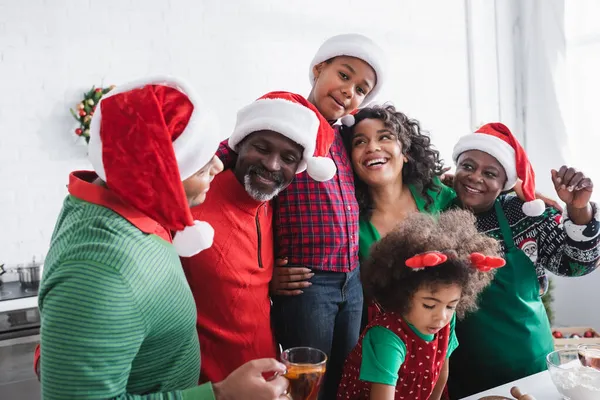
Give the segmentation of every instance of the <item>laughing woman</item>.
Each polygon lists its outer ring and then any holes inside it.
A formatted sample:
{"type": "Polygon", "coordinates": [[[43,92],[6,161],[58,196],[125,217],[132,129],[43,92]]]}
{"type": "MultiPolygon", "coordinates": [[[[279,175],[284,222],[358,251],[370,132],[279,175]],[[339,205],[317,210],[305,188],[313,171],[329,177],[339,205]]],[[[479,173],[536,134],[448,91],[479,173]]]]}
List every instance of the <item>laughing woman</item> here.
{"type": "Polygon", "coordinates": [[[442,173],[442,163],[439,157],[439,152],[432,148],[429,137],[422,132],[418,121],[409,118],[391,105],[364,108],[354,116],[354,124],[345,128],[343,132],[355,174],[355,188],[361,216],[359,224],[359,258],[364,261],[368,256],[371,245],[385,235],[405,219],[409,213],[416,212],[437,213],[449,207],[455,197],[454,192],[440,182],[439,177],[442,173]]]}
{"type": "Polygon", "coordinates": [[[492,123],[483,126],[476,132],[460,139],[454,150],[453,157],[457,165],[454,184],[459,206],[473,211],[476,215],[478,231],[500,240],[506,264],[496,274],[491,284],[479,298],[479,310],[456,323],[456,333],[462,344],[451,358],[452,372],[449,383],[451,398],[461,398],[541,371],[546,369],[545,356],[554,349],[550,326],[539,293],[538,279],[545,275],[545,269],[560,276],[581,276],[593,272],[600,260],[599,232],[600,228],[598,209],[590,200],[593,188],[592,181],[581,173],[565,166],[552,171],[552,179],[558,196],[566,205],[566,212],[563,216],[553,208],[544,206],[543,202],[534,199],[534,174],[524,151],[507,127],[499,123],[492,123]],[[511,194],[502,194],[506,190],[512,188],[519,177],[523,182],[523,191],[528,203],[511,194]]]}

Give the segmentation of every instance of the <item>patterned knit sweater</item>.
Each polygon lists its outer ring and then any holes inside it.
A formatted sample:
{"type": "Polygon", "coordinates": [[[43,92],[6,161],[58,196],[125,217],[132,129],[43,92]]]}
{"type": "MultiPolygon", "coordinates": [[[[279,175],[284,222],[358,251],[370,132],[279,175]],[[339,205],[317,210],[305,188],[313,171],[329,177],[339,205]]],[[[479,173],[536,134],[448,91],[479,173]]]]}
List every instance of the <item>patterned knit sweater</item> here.
{"type": "MultiPolygon", "coordinates": [[[[562,276],[580,276],[588,274],[595,269],[600,261],[600,225],[597,213],[597,206],[593,205],[596,215],[587,226],[577,226],[570,221],[565,214],[563,223],[561,214],[552,207],[547,207],[544,213],[538,217],[527,217],[522,210],[523,201],[513,194],[505,194],[498,197],[510,226],[516,246],[525,252],[535,264],[537,274],[543,289],[547,288],[547,281],[546,270],[554,274],[562,276]]],[[[505,248],[497,218],[493,208],[490,211],[477,215],[477,223],[478,231],[501,241],[503,253],[505,248]]]]}
{"type": "Polygon", "coordinates": [[[176,252],[170,243],[156,235],[145,233],[110,208],[84,201],[72,195],[66,198],[54,232],[49,253],[46,260],[39,296],[39,305],[42,318],[41,333],[41,375],[43,399],[214,399],[211,384],[198,387],[200,351],[195,326],[195,304],[176,252]]]}

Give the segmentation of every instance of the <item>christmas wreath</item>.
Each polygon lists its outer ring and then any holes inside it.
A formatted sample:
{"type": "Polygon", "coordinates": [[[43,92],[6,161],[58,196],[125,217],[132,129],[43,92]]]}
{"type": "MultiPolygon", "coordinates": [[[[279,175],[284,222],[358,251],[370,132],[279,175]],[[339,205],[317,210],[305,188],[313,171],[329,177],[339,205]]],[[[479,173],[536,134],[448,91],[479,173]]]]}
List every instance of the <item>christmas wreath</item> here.
{"type": "Polygon", "coordinates": [[[70,109],[70,111],[73,116],[79,123],[79,127],[74,130],[76,135],[84,138],[87,144],[89,142],[90,134],[89,130],[91,119],[98,103],[102,97],[104,95],[116,87],[112,85],[107,88],[98,88],[92,87],[88,92],[83,95],[84,97],[82,101],[76,105],[75,109],[70,109]]]}

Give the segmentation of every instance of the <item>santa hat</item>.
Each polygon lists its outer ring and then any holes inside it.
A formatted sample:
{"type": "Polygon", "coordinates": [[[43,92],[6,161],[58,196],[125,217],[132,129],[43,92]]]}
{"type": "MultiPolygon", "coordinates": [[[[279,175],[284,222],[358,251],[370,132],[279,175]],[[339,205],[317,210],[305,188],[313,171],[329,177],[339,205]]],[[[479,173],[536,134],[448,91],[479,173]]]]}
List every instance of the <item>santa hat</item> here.
{"type": "Polygon", "coordinates": [[[180,256],[189,257],[211,246],[214,232],[208,223],[193,220],[182,182],[194,174],[211,160],[218,148],[219,136],[216,132],[216,120],[201,103],[190,87],[179,80],[168,77],[158,77],[121,85],[103,97],[96,107],[90,126],[89,159],[98,176],[127,204],[134,207],[166,228],[176,232],[173,243],[180,256]]]}
{"type": "Polygon", "coordinates": [[[524,213],[529,216],[539,216],[545,211],[545,205],[543,201],[535,198],[535,176],[534,171],[523,148],[508,128],[503,123],[490,123],[482,126],[474,133],[462,137],[455,146],[453,152],[453,157],[455,164],[463,152],[471,150],[479,150],[489,154],[498,160],[505,170],[507,177],[507,181],[503,190],[511,190],[519,178],[523,181],[523,192],[526,201],[522,208],[524,213]]]}
{"type": "Polygon", "coordinates": [[[375,70],[377,82],[374,88],[368,93],[362,106],[366,106],[377,97],[385,80],[386,74],[385,68],[387,63],[385,55],[383,51],[377,44],[367,37],[359,34],[341,34],[328,39],[321,45],[310,64],[309,73],[310,84],[313,85],[315,78],[313,68],[318,64],[338,56],[349,56],[361,59],[370,65],[375,70]]]}
{"type": "Polygon", "coordinates": [[[238,111],[236,125],[232,134],[229,139],[229,145],[234,151],[238,151],[238,146],[249,134],[262,130],[270,130],[281,134],[300,145],[304,147],[303,156],[296,173],[306,171],[310,177],[318,181],[327,181],[335,175],[337,169],[332,159],[327,157],[329,150],[334,138],[334,130],[316,108],[301,95],[288,92],[270,92],[238,111]]]}

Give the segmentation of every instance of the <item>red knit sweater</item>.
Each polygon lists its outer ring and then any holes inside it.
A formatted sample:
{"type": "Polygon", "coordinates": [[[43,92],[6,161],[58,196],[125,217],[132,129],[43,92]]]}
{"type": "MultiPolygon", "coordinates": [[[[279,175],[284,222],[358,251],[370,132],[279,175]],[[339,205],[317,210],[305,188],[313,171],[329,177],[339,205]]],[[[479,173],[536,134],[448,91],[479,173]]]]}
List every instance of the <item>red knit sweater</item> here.
{"type": "Polygon", "coordinates": [[[274,265],[272,218],[272,208],[268,202],[260,203],[250,197],[231,171],[227,170],[215,177],[206,200],[202,205],[192,208],[192,213],[195,219],[209,222],[216,231],[212,247],[191,258],[182,258],[182,263],[196,302],[197,310],[197,327],[202,354],[200,382],[219,382],[244,363],[257,358],[276,357],[276,347],[270,323],[270,302],[268,286],[271,279],[274,265]]]}

